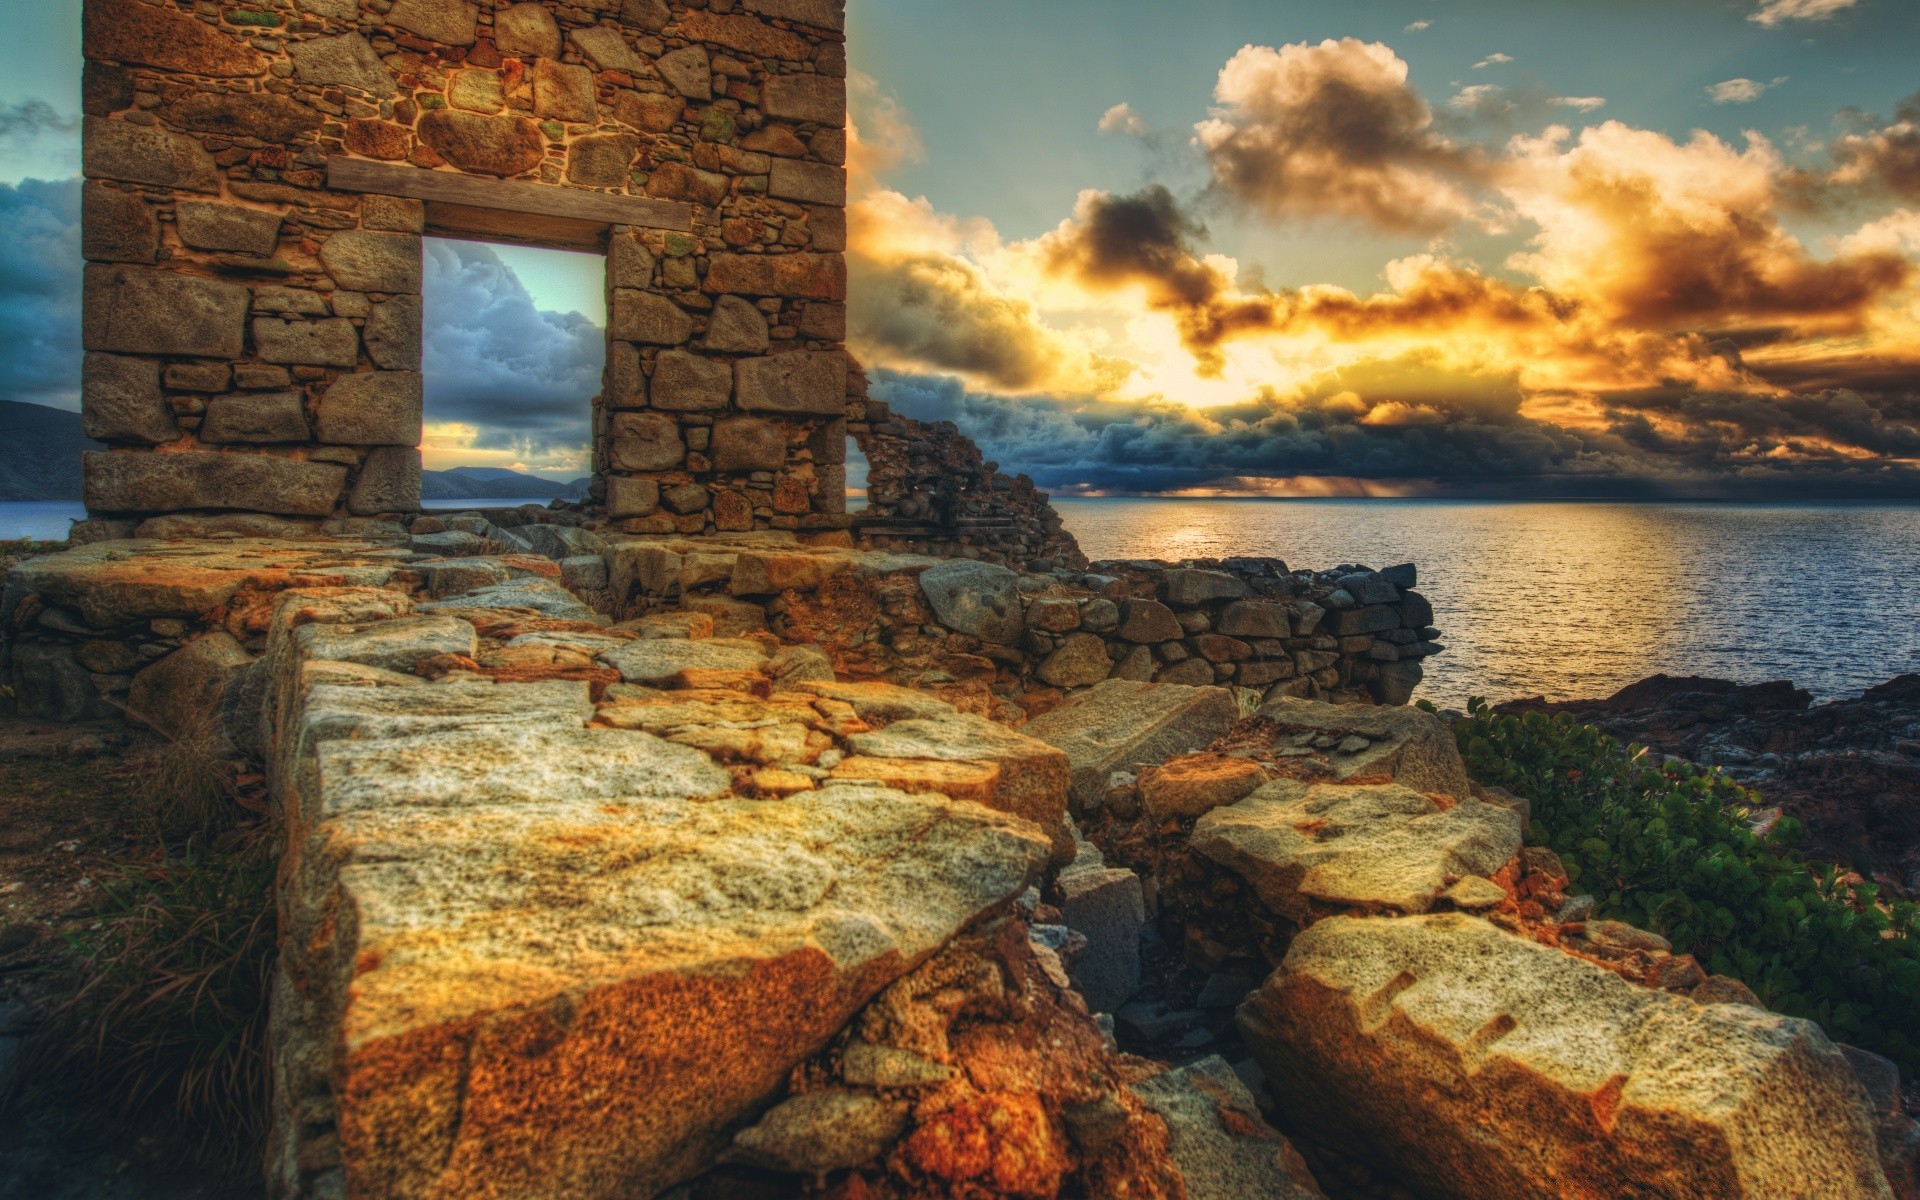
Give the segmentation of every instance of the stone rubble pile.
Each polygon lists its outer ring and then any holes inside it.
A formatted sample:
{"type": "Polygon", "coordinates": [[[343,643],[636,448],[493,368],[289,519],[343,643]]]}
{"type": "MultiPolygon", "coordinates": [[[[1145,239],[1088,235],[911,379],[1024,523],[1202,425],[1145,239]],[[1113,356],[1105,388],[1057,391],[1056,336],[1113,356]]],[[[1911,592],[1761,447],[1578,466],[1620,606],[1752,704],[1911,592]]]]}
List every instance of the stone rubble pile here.
{"type": "MultiPolygon", "coordinates": [[[[1522,846],[1526,800],[1470,784],[1446,725],[1407,707],[1321,703],[1209,671],[1205,683],[1049,679],[1035,634],[1093,636],[1105,662],[1165,642],[1124,638],[1124,626],[1169,614],[1183,644],[1261,619],[1284,647],[1301,614],[1394,613],[1419,597],[1381,574],[1297,575],[1260,561],[1018,573],[989,563],[809,544],[775,531],[724,538],[637,537],[522,510],[337,527],[334,537],[266,537],[250,522],[222,537],[98,542],[20,565],[6,580],[10,675],[24,702],[88,712],[102,701],[179,724],[209,713],[265,764],[285,836],[273,1025],[275,1196],[937,1196],[1438,1197],[1602,1194],[1621,1179],[1648,1196],[1908,1196],[1920,1128],[1901,1114],[1898,1072],[1758,1003],[1649,932],[1594,919],[1551,852],[1522,846]],[[1191,1012],[1152,999],[1168,954],[1207,980],[1191,1012]],[[116,647],[126,669],[91,672],[116,647]]],[[[1358,701],[1354,657],[1325,694],[1358,701]]]]}
{"type": "Polygon", "coordinates": [[[1085,569],[1087,562],[1072,534],[1065,530],[1046,493],[1038,491],[1028,475],[1006,476],[951,421],[923,422],[892,413],[884,402],[867,398],[864,377],[856,369],[849,397],[847,432],[867,460],[866,505],[851,515],[860,546],[978,560],[1045,571],[1057,567],[1085,569]]]}

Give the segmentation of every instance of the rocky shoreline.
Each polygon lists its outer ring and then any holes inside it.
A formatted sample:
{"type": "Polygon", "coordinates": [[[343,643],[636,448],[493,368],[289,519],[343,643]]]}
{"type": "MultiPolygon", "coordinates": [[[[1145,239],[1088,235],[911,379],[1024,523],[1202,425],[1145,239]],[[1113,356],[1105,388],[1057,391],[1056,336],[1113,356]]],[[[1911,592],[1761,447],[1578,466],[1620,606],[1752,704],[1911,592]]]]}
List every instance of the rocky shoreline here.
{"type": "Polygon", "coordinates": [[[1901,674],[1856,696],[1814,705],[1809,694],[1786,680],[1744,685],[1725,680],[1660,674],[1638,682],[1605,699],[1556,701],[1533,698],[1502,703],[1499,712],[1563,714],[1654,752],[1721,769],[1730,779],[1754,789],[1767,807],[1757,814],[1763,822],[1784,814],[1796,818],[1806,829],[1804,849],[1810,858],[1844,864],[1906,899],[1920,898],[1920,674],[1901,674]]]}

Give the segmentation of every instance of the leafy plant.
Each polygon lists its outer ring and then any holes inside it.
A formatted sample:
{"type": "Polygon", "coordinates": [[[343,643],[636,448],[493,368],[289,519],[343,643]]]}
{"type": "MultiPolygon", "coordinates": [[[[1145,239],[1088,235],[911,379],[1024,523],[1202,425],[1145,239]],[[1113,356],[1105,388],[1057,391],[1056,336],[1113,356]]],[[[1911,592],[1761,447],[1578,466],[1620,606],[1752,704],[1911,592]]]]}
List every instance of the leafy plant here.
{"type": "Polygon", "coordinates": [[[93,923],[69,937],[78,958],[65,988],[58,992],[29,1045],[22,1075],[85,1103],[102,1106],[112,1118],[164,1133],[185,1160],[236,1166],[260,1146],[268,1107],[267,1005],[275,952],[273,839],[254,830],[203,850],[198,839],[154,867],[128,867],[103,883],[93,923]]]}
{"type": "Polygon", "coordinates": [[[1472,779],[1530,797],[1533,806],[1528,841],[1557,851],[1578,887],[1595,896],[1597,912],[1661,933],[1713,972],[1741,979],[1778,1013],[1817,1020],[1835,1036],[1892,1058],[1910,1072],[1920,1071],[1920,906],[1903,900],[1881,901],[1876,884],[1849,881],[1838,868],[1811,866],[1795,850],[1802,828],[1785,816],[1764,836],[1756,836],[1745,822],[1758,798],[1720,773],[1675,760],[1664,763],[1564,714],[1499,715],[1476,697],[1454,729],[1472,779]]]}

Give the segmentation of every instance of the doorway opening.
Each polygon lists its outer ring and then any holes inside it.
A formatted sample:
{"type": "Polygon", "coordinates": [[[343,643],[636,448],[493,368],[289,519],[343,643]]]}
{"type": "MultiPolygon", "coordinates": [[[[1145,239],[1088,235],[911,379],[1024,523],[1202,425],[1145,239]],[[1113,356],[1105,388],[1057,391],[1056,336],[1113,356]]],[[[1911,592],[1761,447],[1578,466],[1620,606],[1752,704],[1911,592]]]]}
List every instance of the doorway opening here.
{"type": "Polygon", "coordinates": [[[605,259],[601,255],[429,237],[425,242],[422,366],[424,385],[422,506],[426,508],[506,507],[585,497],[592,474],[592,398],[600,391],[605,355],[605,259]]]}

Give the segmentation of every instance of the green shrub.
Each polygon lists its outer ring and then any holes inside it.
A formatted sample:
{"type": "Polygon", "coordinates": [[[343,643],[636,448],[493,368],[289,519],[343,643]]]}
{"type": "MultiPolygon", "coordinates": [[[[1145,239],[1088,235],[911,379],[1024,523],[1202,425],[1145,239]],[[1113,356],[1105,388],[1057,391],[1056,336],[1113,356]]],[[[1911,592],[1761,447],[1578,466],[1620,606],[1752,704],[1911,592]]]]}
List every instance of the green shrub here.
{"type": "Polygon", "coordinates": [[[69,936],[77,961],[27,1048],[22,1077],[137,1129],[162,1133],[178,1158],[207,1165],[241,1166],[260,1150],[269,1100],[266,1037],[268,998],[275,955],[273,838],[256,830],[204,851],[197,840],[157,865],[124,868],[103,883],[95,917],[83,931],[69,936]]]}
{"type": "Polygon", "coordinates": [[[1882,902],[1873,883],[1844,884],[1838,868],[1810,866],[1794,848],[1801,827],[1783,816],[1766,837],[1756,837],[1744,821],[1758,799],[1719,772],[1681,763],[1659,765],[1639,746],[1628,746],[1565,715],[1499,716],[1477,698],[1454,730],[1473,780],[1528,796],[1533,805],[1528,841],[1557,851],[1579,889],[1596,897],[1598,913],[1661,933],[1713,972],[1742,979],[1776,1012],[1817,1020],[1834,1036],[1890,1057],[1910,1072],[1920,1072],[1920,925],[1913,902],[1882,902]]]}

